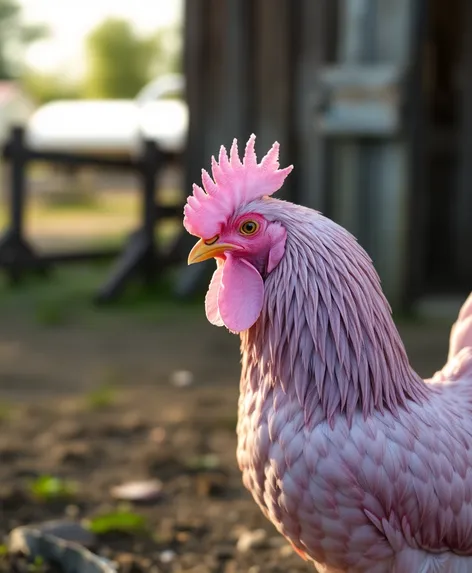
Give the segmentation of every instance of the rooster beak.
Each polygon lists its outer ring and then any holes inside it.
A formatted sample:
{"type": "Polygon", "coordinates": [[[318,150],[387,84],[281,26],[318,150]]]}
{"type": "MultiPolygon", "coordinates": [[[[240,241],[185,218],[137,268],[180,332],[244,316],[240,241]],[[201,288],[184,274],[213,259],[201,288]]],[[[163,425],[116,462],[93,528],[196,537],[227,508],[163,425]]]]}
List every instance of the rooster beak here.
{"type": "Polygon", "coordinates": [[[206,244],[204,240],[199,240],[192,249],[188,257],[188,265],[204,261],[213,257],[220,256],[226,251],[236,249],[238,246],[227,243],[217,243],[217,239],[211,244],[206,244]]]}

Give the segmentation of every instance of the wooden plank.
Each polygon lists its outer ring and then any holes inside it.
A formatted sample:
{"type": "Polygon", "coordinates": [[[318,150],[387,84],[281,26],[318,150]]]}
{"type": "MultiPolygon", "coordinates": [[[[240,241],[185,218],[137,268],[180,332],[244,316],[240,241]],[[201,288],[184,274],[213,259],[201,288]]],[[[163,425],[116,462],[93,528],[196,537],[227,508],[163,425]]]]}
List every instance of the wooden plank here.
{"type": "Polygon", "coordinates": [[[295,191],[294,198],[299,203],[324,212],[327,207],[326,193],[327,185],[326,154],[325,139],[317,128],[315,122],[318,75],[321,67],[329,58],[329,50],[327,42],[328,30],[328,2],[333,5],[329,0],[302,0],[293,4],[294,14],[293,19],[297,32],[294,36],[295,51],[294,60],[294,147],[293,151],[296,162],[293,174],[295,191]]]}
{"type": "MultiPolygon", "coordinates": [[[[398,137],[392,137],[387,141],[378,140],[375,146],[366,149],[361,160],[361,165],[370,165],[368,180],[364,186],[364,202],[370,214],[370,232],[366,247],[372,256],[381,279],[384,291],[391,305],[395,308],[401,307],[406,277],[408,213],[407,204],[409,190],[407,184],[407,141],[398,137]]],[[[401,86],[405,58],[409,55],[409,38],[411,11],[411,0],[400,0],[393,5],[383,0],[375,1],[375,6],[370,23],[372,34],[369,50],[366,55],[369,60],[380,63],[387,63],[398,69],[397,88],[401,86]]],[[[397,89],[395,105],[399,115],[401,102],[400,90],[397,89]]],[[[401,135],[401,126],[397,125],[397,132],[390,135],[395,136],[401,135]]],[[[397,122],[401,119],[397,114],[397,122]]]]}
{"type": "Polygon", "coordinates": [[[426,238],[427,234],[427,202],[428,180],[429,176],[426,159],[427,149],[427,117],[428,113],[427,102],[425,68],[430,4],[428,0],[415,0],[412,10],[410,32],[411,41],[409,58],[411,63],[405,96],[408,103],[408,115],[406,119],[406,138],[408,149],[408,202],[407,206],[408,222],[406,233],[407,254],[405,254],[405,281],[401,303],[402,308],[408,310],[425,289],[426,238]]]}
{"type": "Polygon", "coordinates": [[[225,75],[224,86],[224,103],[225,111],[223,115],[223,128],[227,138],[237,138],[241,143],[247,140],[251,127],[251,63],[253,47],[252,43],[253,39],[251,20],[252,16],[252,0],[226,0],[227,4],[226,19],[224,26],[226,30],[225,39],[225,60],[224,71],[225,75]]]}
{"type": "Polygon", "coordinates": [[[189,110],[189,120],[187,142],[184,161],[185,165],[185,189],[190,189],[193,182],[197,180],[203,163],[204,151],[200,141],[201,135],[204,131],[205,120],[204,115],[204,104],[205,92],[202,85],[206,78],[204,66],[204,59],[208,50],[205,38],[206,29],[204,12],[207,6],[207,0],[187,0],[185,4],[184,47],[184,70],[186,78],[186,99],[189,110]]]}
{"type": "MultiPolygon", "coordinates": [[[[293,14],[291,0],[254,0],[254,69],[253,73],[254,83],[254,131],[258,137],[257,148],[260,154],[266,151],[276,139],[281,144],[281,165],[291,164],[293,158],[291,152],[291,125],[293,114],[292,92],[294,81],[294,69],[292,57],[293,48],[291,19],[293,14]]],[[[290,196],[292,184],[290,176],[278,196],[286,198],[290,196]]]]}
{"type": "MultiPolygon", "coordinates": [[[[248,54],[239,56],[233,51],[241,49],[242,38],[241,33],[247,8],[235,4],[233,0],[186,0],[185,70],[187,81],[187,99],[189,107],[190,119],[186,160],[186,195],[190,193],[192,184],[201,180],[201,169],[210,167],[211,155],[217,155],[221,144],[229,147],[234,136],[245,137],[241,132],[242,128],[235,125],[243,117],[245,107],[244,100],[239,101],[238,94],[242,96],[245,89],[245,75],[244,68],[248,59],[248,54]],[[229,64],[236,65],[238,69],[231,70],[229,64]],[[230,22],[231,17],[237,17],[237,22],[230,22]],[[238,90],[234,95],[228,92],[232,89],[238,90]],[[231,109],[229,105],[235,105],[235,110],[231,109]],[[236,78],[230,77],[233,71],[236,78]]],[[[181,297],[187,296],[206,283],[214,265],[210,262],[201,265],[183,266],[176,287],[176,293],[181,297]]],[[[185,261],[195,239],[186,233],[182,237],[177,247],[185,261]]]]}
{"type": "Polygon", "coordinates": [[[470,158],[472,151],[472,75],[469,71],[472,65],[472,2],[465,2],[464,9],[463,53],[463,71],[462,119],[461,150],[459,181],[454,216],[455,224],[454,249],[458,274],[462,282],[470,286],[472,282],[472,163],[470,158]]]}
{"type": "MultiPolygon", "coordinates": [[[[347,137],[342,140],[332,144],[332,171],[331,175],[332,183],[331,193],[332,197],[331,202],[333,210],[332,217],[355,235],[359,234],[359,219],[356,215],[356,210],[360,200],[360,149],[353,137],[347,137]]],[[[336,59],[339,65],[355,65],[364,61],[364,43],[366,39],[366,20],[369,16],[369,0],[340,0],[338,45],[336,59]]]]}
{"type": "Polygon", "coordinates": [[[341,138],[331,139],[333,147],[332,180],[331,193],[334,218],[354,233],[373,258],[382,280],[384,290],[393,306],[398,308],[402,305],[407,286],[410,179],[408,155],[409,145],[400,117],[405,66],[411,63],[411,26],[414,0],[400,0],[394,3],[387,0],[342,0],[337,67],[325,72],[325,80],[334,104],[323,119],[326,132],[341,138]]]}
{"type": "Polygon", "coordinates": [[[319,117],[317,128],[327,135],[349,137],[391,137],[398,134],[402,128],[401,103],[403,81],[405,73],[403,67],[395,64],[357,64],[340,64],[326,67],[319,74],[320,89],[326,94],[327,104],[327,110],[319,117]]]}
{"type": "Polygon", "coordinates": [[[412,29],[408,23],[408,19],[405,15],[411,14],[414,9],[414,5],[418,3],[418,0],[380,0],[375,0],[373,3],[376,9],[372,29],[374,35],[375,61],[381,62],[388,61],[394,61],[401,65],[403,63],[412,63],[411,56],[411,50],[412,42],[416,40],[411,33],[412,29]]]}

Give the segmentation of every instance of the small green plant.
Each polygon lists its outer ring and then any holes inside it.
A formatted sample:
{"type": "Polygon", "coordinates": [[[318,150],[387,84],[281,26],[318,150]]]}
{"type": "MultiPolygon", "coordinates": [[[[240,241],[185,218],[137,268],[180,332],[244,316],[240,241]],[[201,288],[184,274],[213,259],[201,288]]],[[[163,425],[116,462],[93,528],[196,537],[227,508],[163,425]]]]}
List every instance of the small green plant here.
{"type": "Polygon", "coordinates": [[[44,573],[46,570],[46,564],[44,560],[41,556],[36,556],[33,562],[28,565],[28,571],[31,573],[44,573]]]}
{"type": "Polygon", "coordinates": [[[190,470],[197,471],[206,471],[218,469],[220,466],[220,460],[216,454],[209,453],[204,455],[194,456],[186,460],[186,465],[190,470]]]}
{"type": "Polygon", "coordinates": [[[147,531],[148,527],[146,518],[142,515],[130,511],[122,510],[118,510],[116,511],[100,515],[85,523],[89,530],[98,535],[117,532],[130,534],[143,533],[147,531]]]}
{"type": "Polygon", "coordinates": [[[74,482],[49,475],[40,476],[30,483],[30,490],[34,497],[42,501],[52,501],[62,499],[71,499],[77,492],[77,486],[74,482]]]}
{"type": "Polygon", "coordinates": [[[85,399],[86,405],[89,409],[96,410],[104,409],[110,407],[114,403],[116,398],[114,388],[108,384],[104,384],[97,388],[93,390],[86,395],[85,399]]]}
{"type": "Polygon", "coordinates": [[[66,322],[67,314],[65,307],[58,301],[52,301],[43,301],[36,305],[35,314],[37,323],[46,326],[56,326],[64,324],[66,322]]]}
{"type": "Polygon", "coordinates": [[[3,401],[1,402],[0,403],[0,422],[8,420],[11,417],[12,413],[12,406],[3,401]]]}

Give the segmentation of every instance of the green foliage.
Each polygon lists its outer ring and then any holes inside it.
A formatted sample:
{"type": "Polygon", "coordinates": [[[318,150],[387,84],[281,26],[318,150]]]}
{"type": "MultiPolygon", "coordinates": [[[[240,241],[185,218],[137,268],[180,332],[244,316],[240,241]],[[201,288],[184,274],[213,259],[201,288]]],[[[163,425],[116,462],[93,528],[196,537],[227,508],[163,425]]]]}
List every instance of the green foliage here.
{"type": "Polygon", "coordinates": [[[128,22],[120,19],[111,18],[106,20],[95,29],[88,37],[86,41],[88,60],[88,70],[85,81],[85,96],[92,98],[133,98],[149,79],[151,63],[154,56],[155,41],[139,37],[128,22]]]}
{"type": "Polygon", "coordinates": [[[86,39],[86,50],[88,61],[88,66],[84,86],[84,96],[90,98],[134,98],[139,91],[152,77],[167,72],[177,71],[180,66],[180,34],[176,29],[170,29],[162,30],[150,37],[145,37],[138,35],[129,22],[118,18],[109,18],[102,22],[86,39]]]}
{"type": "Polygon", "coordinates": [[[188,469],[195,471],[205,471],[218,469],[220,466],[220,461],[217,455],[212,453],[192,457],[186,460],[186,465],[188,469]]]}
{"type": "Polygon", "coordinates": [[[76,485],[74,482],[49,475],[40,476],[30,483],[30,490],[34,497],[42,501],[52,501],[62,499],[67,499],[71,498],[75,495],[77,490],[76,485]]]}
{"type": "Polygon", "coordinates": [[[33,562],[28,565],[28,571],[31,573],[45,573],[48,569],[44,559],[40,556],[39,555],[35,557],[33,562]]]}
{"type": "Polygon", "coordinates": [[[26,70],[22,75],[21,82],[26,92],[39,104],[44,104],[59,99],[67,100],[72,99],[77,99],[81,97],[81,93],[80,86],[68,82],[53,74],[39,73],[32,70],[26,70]]]}
{"type": "Polygon", "coordinates": [[[58,301],[50,297],[51,298],[42,300],[35,308],[35,317],[38,324],[50,327],[62,325],[67,322],[67,316],[66,307],[58,301]]]}
{"type": "Polygon", "coordinates": [[[151,66],[152,78],[167,73],[180,73],[183,71],[182,50],[182,44],[183,32],[180,28],[172,27],[160,29],[154,37],[155,50],[154,51],[154,59],[151,66]]]}
{"type": "Polygon", "coordinates": [[[100,410],[105,409],[113,405],[115,401],[116,397],[115,392],[112,386],[108,384],[105,384],[87,394],[85,398],[86,405],[89,409],[94,410],[100,410]]]}
{"type": "Polygon", "coordinates": [[[97,516],[87,523],[88,528],[94,533],[98,535],[102,535],[116,532],[133,534],[146,532],[148,525],[145,517],[137,513],[124,510],[117,510],[117,511],[97,516]]]}
{"type": "MultiPolygon", "coordinates": [[[[110,18],[105,20],[90,33],[85,42],[87,64],[85,77],[79,81],[72,82],[57,74],[43,73],[30,69],[22,69],[21,81],[25,91],[31,95],[38,104],[44,104],[58,99],[105,98],[134,98],[142,87],[151,79],[165,73],[172,73],[181,71],[182,34],[180,29],[173,27],[165,28],[147,37],[138,34],[127,20],[116,18],[110,18]]],[[[26,45],[44,37],[46,30],[40,25],[23,26],[19,20],[19,10],[14,11],[15,0],[0,0],[0,78],[8,77],[7,68],[12,67],[6,48],[13,46],[16,60],[21,52],[17,50],[19,45],[26,45]],[[6,40],[14,31],[15,41],[6,40]],[[9,31],[3,29],[4,24],[9,31]],[[12,19],[16,22],[13,26],[12,19]]],[[[18,60],[15,65],[20,68],[18,60]]]]}
{"type": "Polygon", "coordinates": [[[45,37],[47,33],[46,27],[42,25],[27,25],[22,22],[21,17],[21,8],[17,0],[0,0],[0,79],[10,79],[18,74],[21,64],[22,48],[45,37]]]}
{"type": "Polygon", "coordinates": [[[12,405],[5,402],[6,401],[1,401],[3,402],[0,402],[0,422],[8,420],[11,416],[12,412],[12,405]]]}

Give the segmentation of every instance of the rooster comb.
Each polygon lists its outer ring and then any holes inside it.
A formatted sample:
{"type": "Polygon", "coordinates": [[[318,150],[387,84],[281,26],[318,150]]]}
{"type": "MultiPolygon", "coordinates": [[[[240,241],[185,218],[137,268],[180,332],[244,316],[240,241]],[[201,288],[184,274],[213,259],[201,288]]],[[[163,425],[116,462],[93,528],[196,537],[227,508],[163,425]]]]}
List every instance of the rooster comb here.
{"type": "Polygon", "coordinates": [[[255,141],[256,137],[253,133],[247,142],[244,156],[242,162],[239,157],[237,139],[233,140],[229,156],[224,146],[220,148],[218,162],[212,156],[212,178],[206,170],[202,169],[202,181],[203,187],[193,184],[193,194],[188,197],[184,210],[184,226],[190,234],[206,239],[211,238],[220,233],[221,228],[238,207],[253,200],[273,194],[281,188],[286,177],[292,171],[293,165],[279,170],[279,144],[275,142],[259,164],[255,152],[255,141]]]}

